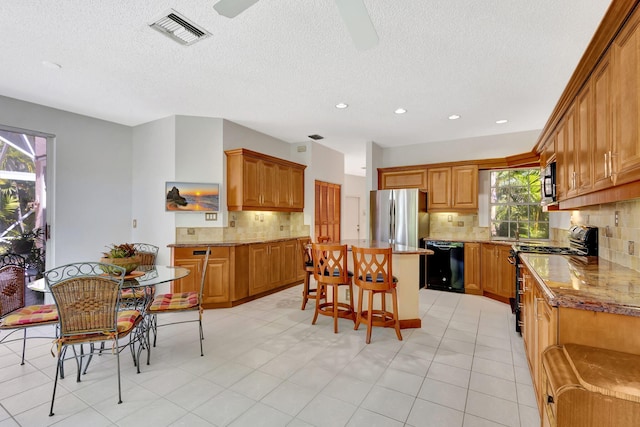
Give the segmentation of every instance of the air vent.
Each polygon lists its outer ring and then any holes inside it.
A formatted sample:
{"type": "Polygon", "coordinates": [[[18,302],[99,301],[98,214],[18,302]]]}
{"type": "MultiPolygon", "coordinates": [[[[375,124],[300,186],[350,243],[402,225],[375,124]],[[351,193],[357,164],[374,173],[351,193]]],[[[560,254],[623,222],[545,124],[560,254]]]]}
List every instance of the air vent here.
{"type": "Polygon", "coordinates": [[[320,135],[316,134],[312,134],[314,135],[309,135],[308,137],[314,140],[319,140],[324,139],[324,137],[320,135]]]}
{"type": "Polygon", "coordinates": [[[190,45],[211,35],[205,30],[201,28],[171,8],[170,10],[157,20],[149,25],[150,26],[163,34],[184,45],[190,45]]]}

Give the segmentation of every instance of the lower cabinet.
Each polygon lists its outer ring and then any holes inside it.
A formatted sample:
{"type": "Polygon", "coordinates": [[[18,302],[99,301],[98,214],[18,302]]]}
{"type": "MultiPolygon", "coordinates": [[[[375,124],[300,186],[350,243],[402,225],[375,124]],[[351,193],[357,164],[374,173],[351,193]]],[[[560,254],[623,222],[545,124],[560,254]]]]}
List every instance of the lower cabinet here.
{"type": "MultiPolygon", "coordinates": [[[[230,247],[211,247],[211,251],[207,265],[207,273],[203,290],[203,304],[212,304],[228,302],[230,298],[230,247]]],[[[175,248],[173,252],[173,265],[184,267],[192,271],[187,277],[173,283],[173,292],[181,292],[198,291],[200,286],[202,273],[202,266],[206,253],[207,247],[193,247],[189,248],[175,248]]]]}
{"type": "Polygon", "coordinates": [[[471,242],[471,243],[464,243],[464,285],[465,293],[480,295],[482,295],[481,278],[481,247],[480,243],[471,242]]]}
{"type": "MultiPolygon", "coordinates": [[[[203,292],[203,304],[205,308],[229,307],[285,286],[300,283],[304,280],[301,256],[301,239],[289,239],[282,241],[234,246],[212,246],[207,268],[207,272],[203,292]]],[[[207,246],[198,247],[177,247],[172,249],[172,265],[188,268],[192,272],[186,277],[172,283],[172,292],[199,291],[202,272],[202,264],[206,254],[207,246]]]]}
{"type": "Polygon", "coordinates": [[[509,302],[510,299],[515,297],[515,267],[509,261],[511,246],[502,244],[482,243],[480,252],[481,274],[481,289],[485,295],[504,302],[509,302]]]}

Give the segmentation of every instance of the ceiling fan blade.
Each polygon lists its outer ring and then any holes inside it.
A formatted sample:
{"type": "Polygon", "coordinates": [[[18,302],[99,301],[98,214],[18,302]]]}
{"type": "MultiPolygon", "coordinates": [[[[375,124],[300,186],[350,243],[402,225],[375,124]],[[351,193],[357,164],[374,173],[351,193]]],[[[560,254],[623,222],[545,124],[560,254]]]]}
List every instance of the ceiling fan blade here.
{"type": "Polygon", "coordinates": [[[212,7],[221,15],[229,18],[233,18],[241,13],[259,1],[257,0],[220,0],[212,7]]]}
{"type": "Polygon", "coordinates": [[[379,41],[378,37],[363,0],[335,0],[337,6],[340,14],[352,38],[355,45],[358,50],[365,50],[374,47],[379,41]]]}

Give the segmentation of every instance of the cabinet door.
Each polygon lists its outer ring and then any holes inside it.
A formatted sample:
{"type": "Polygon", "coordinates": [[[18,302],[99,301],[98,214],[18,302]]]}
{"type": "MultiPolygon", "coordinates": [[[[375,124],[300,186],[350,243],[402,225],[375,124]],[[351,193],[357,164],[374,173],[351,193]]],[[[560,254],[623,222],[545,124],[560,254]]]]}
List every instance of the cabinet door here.
{"type": "Polygon", "coordinates": [[[614,117],[615,123],[614,148],[612,156],[614,179],[615,184],[624,183],[640,179],[640,9],[636,9],[622,31],[616,38],[613,45],[616,88],[614,117]]]}
{"type": "Polygon", "coordinates": [[[521,300],[522,304],[521,319],[523,323],[521,327],[525,350],[532,373],[535,360],[537,338],[536,325],[536,319],[534,311],[534,288],[533,279],[528,269],[523,264],[521,271],[522,281],[523,279],[521,300]]]}
{"type": "Polygon", "coordinates": [[[482,288],[483,290],[498,295],[498,276],[496,260],[497,258],[496,245],[492,244],[481,244],[481,270],[482,288]]]}
{"type": "Polygon", "coordinates": [[[291,168],[291,208],[302,211],[304,208],[304,169],[291,168]]]}
{"type": "Polygon", "coordinates": [[[575,104],[570,107],[570,108],[566,114],[564,121],[564,142],[561,161],[564,165],[565,193],[565,197],[568,198],[574,197],[578,194],[576,178],[577,177],[576,166],[576,135],[575,131],[576,119],[576,113],[575,104]]]}
{"type": "Polygon", "coordinates": [[[598,190],[610,187],[612,184],[611,174],[609,168],[609,155],[611,154],[613,141],[613,113],[612,115],[613,102],[612,77],[610,55],[607,54],[601,61],[592,76],[591,83],[593,94],[593,107],[594,111],[592,124],[593,128],[591,150],[591,162],[592,186],[593,190],[598,190]]]}
{"type": "Polygon", "coordinates": [[[542,363],[542,353],[548,346],[557,344],[557,310],[547,304],[536,283],[534,294],[535,300],[534,300],[537,325],[536,324],[537,342],[533,374],[534,386],[538,400],[538,407],[543,408],[545,403],[543,400],[545,395],[544,390],[544,375],[542,363]]]}
{"type": "Polygon", "coordinates": [[[297,242],[297,240],[289,240],[281,243],[281,251],[282,255],[281,262],[282,284],[287,284],[295,282],[297,280],[300,269],[300,265],[298,262],[298,256],[299,252],[297,242]]]}
{"type": "Polygon", "coordinates": [[[593,96],[591,87],[588,83],[582,90],[577,97],[575,134],[574,141],[574,156],[575,190],[577,194],[583,194],[591,191],[592,187],[591,170],[592,160],[592,156],[591,152],[592,148],[593,108],[593,96]]]}
{"type": "Polygon", "coordinates": [[[464,281],[465,293],[469,293],[478,295],[482,295],[480,268],[480,243],[464,243],[464,281]]]}
{"type": "Polygon", "coordinates": [[[556,178],[556,190],[557,200],[560,201],[567,199],[568,186],[567,175],[568,177],[567,168],[567,158],[571,158],[567,155],[566,134],[566,129],[565,120],[563,119],[559,124],[555,133],[555,137],[557,153],[556,178]]]}
{"type": "Polygon", "coordinates": [[[379,189],[392,189],[417,188],[427,190],[427,170],[423,168],[412,170],[390,171],[380,171],[379,180],[379,189]]]}
{"type": "Polygon", "coordinates": [[[264,208],[273,208],[278,207],[277,203],[278,201],[279,189],[277,184],[278,170],[278,166],[277,164],[265,161],[261,161],[262,168],[261,169],[261,206],[264,208]]]}
{"type": "Polygon", "coordinates": [[[499,281],[498,295],[507,298],[514,298],[515,296],[516,279],[515,272],[515,266],[509,263],[510,250],[511,250],[510,246],[498,245],[496,249],[497,256],[496,263],[498,267],[498,274],[496,275],[499,281]]]}
{"type": "Polygon", "coordinates": [[[250,246],[249,251],[249,295],[255,295],[270,289],[270,282],[271,278],[269,273],[270,269],[269,248],[269,244],[255,244],[250,246]]]}
{"type": "Polygon", "coordinates": [[[243,178],[242,187],[243,201],[242,199],[243,206],[250,206],[257,207],[261,206],[261,191],[262,187],[261,180],[261,166],[262,162],[260,160],[249,157],[243,157],[243,178]]]}
{"type": "Polygon", "coordinates": [[[277,177],[275,184],[277,191],[277,201],[276,206],[282,208],[287,208],[291,207],[291,168],[287,166],[281,165],[277,165],[276,169],[277,177]]]}
{"type": "Polygon", "coordinates": [[[172,282],[171,285],[171,291],[177,293],[198,291],[199,290],[202,267],[202,260],[198,258],[186,257],[183,255],[178,255],[180,257],[176,257],[172,260],[173,265],[186,268],[190,270],[190,274],[183,278],[172,282]]]}
{"type": "Polygon", "coordinates": [[[451,194],[452,204],[452,208],[457,209],[478,209],[478,170],[477,165],[471,165],[469,166],[457,166],[451,168],[452,189],[451,194]]]}
{"type": "MultiPolygon", "coordinates": [[[[203,290],[203,304],[230,302],[230,284],[229,280],[230,272],[230,263],[229,248],[211,248],[211,252],[207,266],[207,273],[203,290]]],[[[198,277],[198,287],[200,279],[198,277]]]]}
{"type": "Polygon", "coordinates": [[[447,167],[442,168],[432,168],[428,169],[427,173],[428,197],[427,195],[428,209],[447,209],[451,208],[451,168],[447,167]]]}

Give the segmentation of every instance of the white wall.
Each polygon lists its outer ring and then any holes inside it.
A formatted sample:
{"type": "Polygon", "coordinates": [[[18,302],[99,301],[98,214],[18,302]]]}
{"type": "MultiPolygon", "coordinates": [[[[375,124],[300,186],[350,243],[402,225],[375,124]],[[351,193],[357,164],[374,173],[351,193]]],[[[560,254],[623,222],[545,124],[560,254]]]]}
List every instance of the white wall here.
{"type": "Polygon", "coordinates": [[[172,212],[165,212],[165,181],[175,181],[175,143],[176,123],[175,116],[162,119],[147,123],[133,128],[133,155],[134,159],[132,189],[133,193],[132,210],[132,218],[136,220],[138,226],[133,229],[131,241],[153,244],[159,246],[157,264],[170,264],[170,250],[165,246],[175,242],[175,220],[176,214],[172,212]]]}
{"type": "Polygon", "coordinates": [[[54,146],[48,146],[48,194],[55,197],[55,206],[48,205],[47,215],[51,222],[52,239],[48,247],[48,267],[83,260],[98,261],[107,244],[129,241],[131,236],[132,176],[133,155],[132,150],[132,131],[129,127],[68,112],[0,96],[0,125],[3,125],[55,135],[54,146]],[[55,179],[55,187],[51,185],[51,179],[55,179]]]}
{"type": "Polygon", "coordinates": [[[495,135],[439,142],[428,143],[392,148],[384,148],[380,159],[381,163],[378,167],[404,166],[445,162],[497,158],[502,158],[507,156],[530,152],[534,147],[540,132],[539,130],[495,135]]]}

